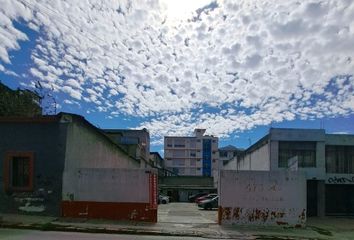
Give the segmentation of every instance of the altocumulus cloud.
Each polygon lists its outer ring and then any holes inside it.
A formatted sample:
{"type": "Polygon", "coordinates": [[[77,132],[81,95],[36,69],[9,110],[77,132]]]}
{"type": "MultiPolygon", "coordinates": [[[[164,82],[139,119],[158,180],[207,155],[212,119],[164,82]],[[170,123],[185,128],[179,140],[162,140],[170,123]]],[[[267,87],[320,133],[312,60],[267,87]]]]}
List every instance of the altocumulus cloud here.
{"type": "Polygon", "coordinates": [[[354,2],[346,0],[282,1],[217,1],[178,21],[169,22],[165,6],[158,1],[98,1],[64,0],[58,1],[0,0],[0,60],[2,73],[8,70],[4,67],[12,63],[8,52],[20,49],[20,41],[28,40],[27,35],[14,26],[14,21],[21,21],[40,34],[31,55],[33,67],[27,71],[44,86],[64,95],[63,103],[78,105],[82,102],[92,103],[97,111],[106,113],[111,118],[127,115],[142,117],[141,127],[147,127],[155,138],[157,144],[165,134],[186,134],[194,127],[207,127],[210,133],[225,137],[236,131],[241,131],[276,121],[317,118],[351,114],[354,109],[354,2]]]}

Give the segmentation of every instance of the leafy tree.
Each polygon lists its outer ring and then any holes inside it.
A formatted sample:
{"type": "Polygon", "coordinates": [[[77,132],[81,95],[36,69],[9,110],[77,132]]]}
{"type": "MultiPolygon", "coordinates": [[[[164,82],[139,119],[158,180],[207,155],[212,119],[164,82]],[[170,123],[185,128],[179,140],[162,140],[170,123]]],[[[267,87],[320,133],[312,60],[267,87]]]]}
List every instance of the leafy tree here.
{"type": "Polygon", "coordinates": [[[40,104],[43,98],[34,92],[29,90],[20,90],[22,89],[12,90],[0,82],[0,116],[29,116],[27,117],[37,116],[42,114],[42,109],[40,104]]]}

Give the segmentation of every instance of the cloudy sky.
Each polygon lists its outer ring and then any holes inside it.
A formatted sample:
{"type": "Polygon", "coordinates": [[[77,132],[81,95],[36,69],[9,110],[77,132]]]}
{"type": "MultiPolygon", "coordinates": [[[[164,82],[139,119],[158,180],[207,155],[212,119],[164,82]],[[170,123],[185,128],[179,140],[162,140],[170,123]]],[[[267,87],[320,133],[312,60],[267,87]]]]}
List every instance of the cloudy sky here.
{"type": "Polygon", "coordinates": [[[33,89],[38,81],[45,92],[49,92],[58,104],[57,111],[65,111],[80,114],[97,126],[104,128],[149,128],[154,150],[160,150],[163,135],[188,135],[197,127],[208,128],[207,133],[221,136],[220,145],[233,144],[240,147],[246,147],[268,132],[269,127],[283,127],[326,128],[327,132],[354,133],[354,0],[319,0],[297,1],[259,0],[219,1],[197,0],[189,1],[155,0],[139,1],[89,0],[0,0],[0,80],[12,88],[19,87],[33,89]]]}

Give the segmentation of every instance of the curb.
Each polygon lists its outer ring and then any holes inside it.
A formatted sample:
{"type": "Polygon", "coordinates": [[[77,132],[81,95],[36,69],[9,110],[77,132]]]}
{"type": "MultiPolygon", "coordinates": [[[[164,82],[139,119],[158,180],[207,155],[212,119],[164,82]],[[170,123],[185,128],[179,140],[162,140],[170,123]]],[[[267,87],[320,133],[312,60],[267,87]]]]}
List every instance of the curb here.
{"type": "Polygon", "coordinates": [[[121,228],[117,229],[111,229],[102,227],[92,228],[80,227],[68,225],[48,223],[44,224],[34,224],[12,223],[0,222],[0,228],[21,229],[35,230],[44,231],[49,231],[72,232],[91,233],[96,234],[94,233],[107,234],[120,234],[139,235],[162,236],[190,237],[196,237],[214,239],[232,239],[228,236],[216,235],[212,235],[199,232],[168,232],[156,230],[142,229],[121,228]]]}

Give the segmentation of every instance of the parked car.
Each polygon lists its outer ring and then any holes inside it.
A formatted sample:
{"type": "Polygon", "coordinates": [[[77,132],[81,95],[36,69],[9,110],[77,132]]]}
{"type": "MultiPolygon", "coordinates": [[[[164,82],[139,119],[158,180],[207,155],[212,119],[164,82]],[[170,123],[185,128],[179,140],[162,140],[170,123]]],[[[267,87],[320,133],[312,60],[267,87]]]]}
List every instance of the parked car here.
{"type": "Polygon", "coordinates": [[[202,192],[204,193],[199,193],[192,195],[188,197],[189,202],[195,202],[197,198],[207,195],[209,193],[202,192]]]}
{"type": "Polygon", "coordinates": [[[208,194],[200,197],[196,199],[196,203],[198,204],[202,201],[207,199],[211,199],[217,196],[217,194],[211,193],[213,194],[208,194]]]}
{"type": "Polygon", "coordinates": [[[168,204],[170,201],[168,196],[163,195],[159,195],[158,201],[159,205],[160,203],[163,204],[168,204]]]}
{"type": "Polygon", "coordinates": [[[217,196],[215,197],[210,199],[206,199],[200,202],[198,205],[199,208],[202,208],[206,210],[206,209],[210,209],[217,208],[218,206],[218,201],[219,197],[217,196]]]}

